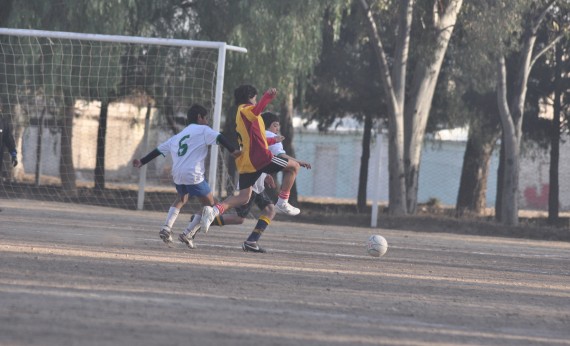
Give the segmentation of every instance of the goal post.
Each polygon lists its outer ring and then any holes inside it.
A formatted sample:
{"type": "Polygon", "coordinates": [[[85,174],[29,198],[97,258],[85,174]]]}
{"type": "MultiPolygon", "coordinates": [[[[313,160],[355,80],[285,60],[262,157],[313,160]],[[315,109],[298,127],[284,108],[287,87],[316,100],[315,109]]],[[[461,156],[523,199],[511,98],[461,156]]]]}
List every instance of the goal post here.
{"type": "MultiPolygon", "coordinates": [[[[187,108],[193,103],[200,103],[210,110],[212,117],[212,128],[220,132],[226,56],[227,51],[246,53],[247,49],[221,42],[33,30],[0,28],[0,98],[3,102],[3,117],[9,117],[15,129],[19,165],[0,182],[0,197],[21,197],[28,186],[32,184],[45,200],[79,201],[84,197],[86,203],[142,209],[146,189],[173,194],[168,160],[157,159],[144,167],[150,171],[140,175],[144,178],[137,182],[138,171],[129,166],[131,161],[184,127],[187,108]],[[133,203],[133,195],[126,191],[124,200],[105,198],[105,188],[134,190],[138,203],[133,203]],[[85,192],[101,184],[90,184],[98,179],[105,182],[103,191],[85,192]],[[59,188],[63,197],[55,198],[59,188]]],[[[207,177],[213,192],[217,191],[220,172],[217,146],[211,146],[207,177]]]]}

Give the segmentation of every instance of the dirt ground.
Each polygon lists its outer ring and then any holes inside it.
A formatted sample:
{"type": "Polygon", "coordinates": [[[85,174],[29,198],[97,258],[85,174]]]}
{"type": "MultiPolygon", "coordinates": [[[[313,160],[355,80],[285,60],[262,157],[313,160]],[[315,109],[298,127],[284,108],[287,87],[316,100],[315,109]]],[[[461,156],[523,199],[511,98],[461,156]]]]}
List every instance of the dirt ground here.
{"type": "MultiPolygon", "coordinates": [[[[157,237],[158,228],[165,216],[163,212],[138,211],[23,199],[0,199],[0,345],[393,345],[570,345],[570,243],[566,242],[469,235],[416,230],[397,230],[381,224],[381,228],[275,221],[261,239],[268,254],[245,253],[238,247],[253,227],[253,219],[243,225],[212,228],[207,236],[199,235],[196,250],[190,250],[178,244],[169,249],[157,237]],[[383,258],[372,258],[365,253],[364,242],[370,234],[381,234],[389,241],[389,251],[383,258]]],[[[187,221],[182,214],[177,224],[182,225],[187,221]]]]}

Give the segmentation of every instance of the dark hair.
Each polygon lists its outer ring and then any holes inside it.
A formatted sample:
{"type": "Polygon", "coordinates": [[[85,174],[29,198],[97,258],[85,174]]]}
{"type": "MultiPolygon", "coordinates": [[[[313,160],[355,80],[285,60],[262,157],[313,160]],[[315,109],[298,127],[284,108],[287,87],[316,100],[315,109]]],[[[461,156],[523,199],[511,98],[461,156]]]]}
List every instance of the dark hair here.
{"type": "Polygon", "coordinates": [[[234,97],[235,105],[238,106],[242,104],[250,103],[249,102],[249,100],[258,94],[256,88],[251,85],[240,85],[239,87],[234,90],[234,97]]]}
{"type": "Polygon", "coordinates": [[[209,113],[208,112],[206,108],[198,104],[193,104],[189,109],[187,113],[187,120],[188,124],[196,124],[198,121],[198,115],[205,116],[209,113]]]}
{"type": "Polygon", "coordinates": [[[271,112],[265,112],[261,115],[265,124],[265,127],[266,129],[270,127],[273,122],[279,122],[279,117],[275,114],[271,112]]]}

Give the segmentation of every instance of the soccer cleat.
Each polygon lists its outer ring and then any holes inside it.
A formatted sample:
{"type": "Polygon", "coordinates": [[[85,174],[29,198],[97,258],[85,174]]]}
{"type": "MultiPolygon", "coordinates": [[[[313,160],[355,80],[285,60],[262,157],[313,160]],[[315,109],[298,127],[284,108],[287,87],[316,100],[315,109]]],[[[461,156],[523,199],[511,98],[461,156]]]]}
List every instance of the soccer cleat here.
{"type": "MultiPolygon", "coordinates": [[[[187,231],[188,229],[187,235],[189,238],[194,239],[197,233],[200,231],[201,225],[200,223],[197,223],[190,231],[187,227],[187,231]]],[[[196,215],[192,214],[194,215],[191,215],[190,221],[192,224],[192,222],[195,218],[196,215]]]]}
{"type": "Polygon", "coordinates": [[[178,238],[180,242],[185,243],[188,248],[193,249],[195,248],[195,246],[192,239],[182,233],[183,234],[180,234],[178,238]]]}
{"type": "Polygon", "coordinates": [[[163,242],[167,244],[171,244],[172,242],[172,240],[171,231],[165,228],[162,228],[159,233],[159,237],[163,240],[163,242]]]}
{"type": "Polygon", "coordinates": [[[257,242],[252,243],[248,243],[246,240],[242,245],[242,247],[243,251],[247,252],[266,253],[266,250],[258,246],[257,242]]]}
{"type": "Polygon", "coordinates": [[[300,209],[295,207],[294,207],[287,202],[281,202],[283,203],[279,203],[275,204],[275,209],[276,207],[277,212],[288,215],[293,216],[297,215],[300,213],[300,209]]]}
{"type": "Polygon", "coordinates": [[[196,235],[201,229],[201,225],[199,222],[193,229],[188,232],[188,237],[192,239],[194,239],[196,235]]]}
{"type": "Polygon", "coordinates": [[[213,207],[207,206],[203,207],[202,216],[200,227],[204,233],[205,234],[207,234],[209,230],[211,224],[215,218],[216,216],[215,212],[213,207]]]}

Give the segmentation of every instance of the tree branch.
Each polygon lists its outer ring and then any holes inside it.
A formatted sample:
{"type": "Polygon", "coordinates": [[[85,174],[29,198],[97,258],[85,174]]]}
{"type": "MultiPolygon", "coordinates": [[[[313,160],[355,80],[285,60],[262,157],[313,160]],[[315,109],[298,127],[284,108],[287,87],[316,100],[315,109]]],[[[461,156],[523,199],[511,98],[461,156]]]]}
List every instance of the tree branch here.
{"type": "Polygon", "coordinates": [[[504,56],[501,55],[497,64],[498,71],[497,82],[497,98],[499,110],[503,131],[507,132],[509,128],[511,129],[514,127],[513,122],[508,104],[507,97],[507,80],[506,65],[504,56]]]}
{"type": "Polygon", "coordinates": [[[531,31],[532,35],[536,35],[537,32],[540,25],[541,24],[552,5],[557,1],[555,0],[551,0],[548,4],[542,11],[535,19],[532,24],[531,31]]]}
{"type": "Polygon", "coordinates": [[[367,20],[367,27],[379,64],[379,68],[381,72],[381,76],[386,90],[386,93],[390,101],[389,103],[392,107],[394,111],[394,114],[396,114],[399,106],[398,105],[390,73],[390,70],[385,51],[372,13],[369,5],[366,0],[361,0],[360,2],[365,12],[367,20]]]}
{"type": "Polygon", "coordinates": [[[529,66],[531,68],[538,59],[549,50],[563,37],[563,33],[560,33],[547,45],[544,47],[538,52],[536,54],[532,59],[529,66]]]}

